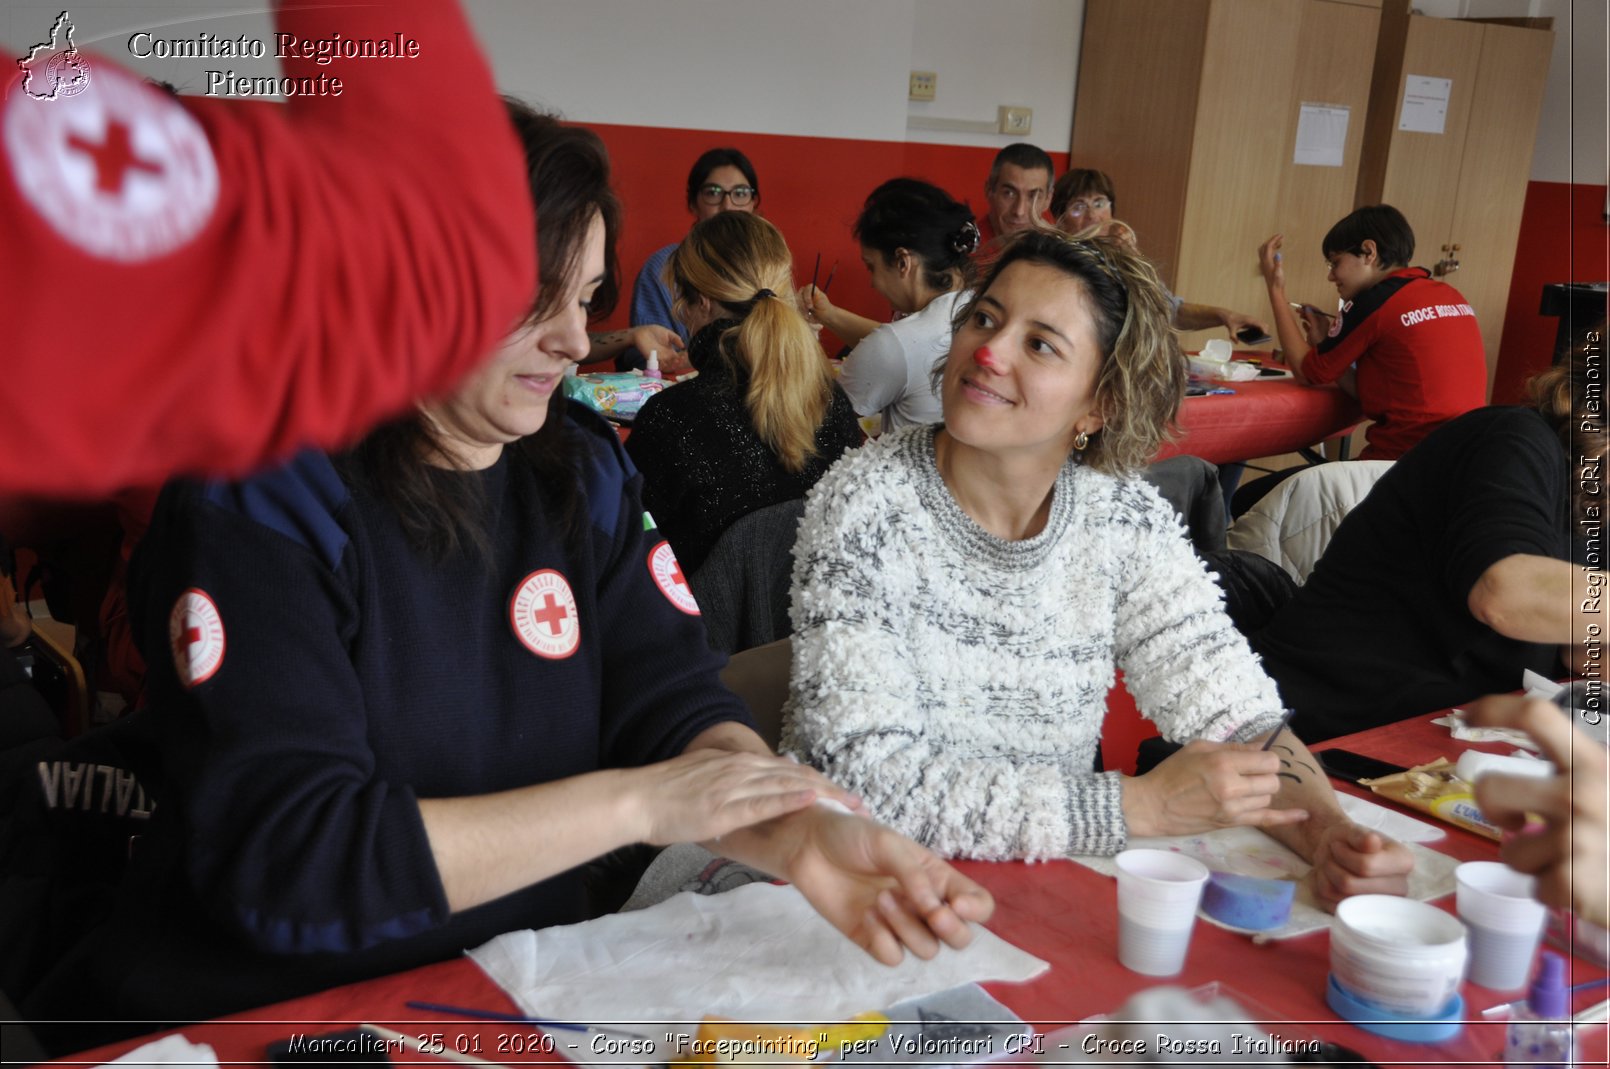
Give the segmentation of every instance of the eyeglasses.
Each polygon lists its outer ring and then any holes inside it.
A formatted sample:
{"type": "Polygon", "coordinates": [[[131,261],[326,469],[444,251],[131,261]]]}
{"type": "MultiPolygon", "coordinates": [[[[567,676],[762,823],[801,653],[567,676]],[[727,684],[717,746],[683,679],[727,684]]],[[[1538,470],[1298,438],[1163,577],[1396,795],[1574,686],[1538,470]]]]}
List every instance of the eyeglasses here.
{"type": "Polygon", "coordinates": [[[1362,258],[1364,254],[1362,247],[1344,250],[1326,258],[1325,263],[1328,272],[1334,271],[1342,256],[1347,255],[1352,255],[1356,257],[1362,258]]]}
{"type": "Polygon", "coordinates": [[[1083,216],[1093,212],[1107,210],[1111,205],[1111,201],[1106,197],[1099,196],[1088,200],[1076,200],[1069,203],[1065,209],[1065,214],[1073,216],[1083,216]]]}
{"type": "Polygon", "coordinates": [[[757,189],[747,185],[738,185],[729,190],[718,184],[709,184],[698,189],[698,197],[701,202],[710,205],[719,205],[729,198],[734,207],[744,207],[750,204],[757,195],[757,189]]]}

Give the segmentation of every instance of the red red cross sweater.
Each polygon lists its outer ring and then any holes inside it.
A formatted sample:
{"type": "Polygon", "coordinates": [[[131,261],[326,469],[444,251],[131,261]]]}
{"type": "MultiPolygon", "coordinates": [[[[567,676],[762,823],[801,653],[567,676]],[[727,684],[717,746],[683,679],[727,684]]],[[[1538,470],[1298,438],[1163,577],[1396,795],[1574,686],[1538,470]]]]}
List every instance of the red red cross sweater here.
{"type": "Polygon", "coordinates": [[[534,228],[523,158],[463,13],[449,0],[392,0],[385,5],[280,5],[269,49],[290,43],[394,37],[399,28],[419,44],[415,58],[315,58],[304,46],[286,49],[284,76],[341,81],[341,95],[292,95],[285,105],[166,94],[98,55],[70,52],[66,77],[58,61],[11,78],[0,113],[0,337],[4,339],[7,415],[0,423],[0,495],[99,496],[118,488],[155,484],[175,473],[239,474],[305,445],[342,445],[420,396],[443,391],[496,345],[533,298],[534,228]]]}
{"type": "Polygon", "coordinates": [[[1356,298],[1334,323],[1331,335],[1310,351],[1302,366],[1306,379],[1317,384],[1334,382],[1357,363],[1357,393],[1364,414],[1376,422],[1366,433],[1368,443],[1360,459],[1396,459],[1443,422],[1484,405],[1487,380],[1484,347],[1474,311],[1455,288],[1430,278],[1424,268],[1406,268],[1395,271],[1356,298]]]}

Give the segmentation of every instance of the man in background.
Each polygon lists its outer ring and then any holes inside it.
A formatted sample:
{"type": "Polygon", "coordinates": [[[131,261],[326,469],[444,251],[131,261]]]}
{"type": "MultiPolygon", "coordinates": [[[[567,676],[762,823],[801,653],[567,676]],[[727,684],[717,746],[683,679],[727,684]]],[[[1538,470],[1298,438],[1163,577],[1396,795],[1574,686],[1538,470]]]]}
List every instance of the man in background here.
{"type": "Polygon", "coordinates": [[[996,239],[1029,228],[1041,219],[1049,200],[1054,171],[1052,160],[1046,152],[1031,143],[1015,143],[1005,147],[996,155],[984,187],[988,206],[987,215],[978,221],[981,236],[980,249],[985,248],[996,239]]]}

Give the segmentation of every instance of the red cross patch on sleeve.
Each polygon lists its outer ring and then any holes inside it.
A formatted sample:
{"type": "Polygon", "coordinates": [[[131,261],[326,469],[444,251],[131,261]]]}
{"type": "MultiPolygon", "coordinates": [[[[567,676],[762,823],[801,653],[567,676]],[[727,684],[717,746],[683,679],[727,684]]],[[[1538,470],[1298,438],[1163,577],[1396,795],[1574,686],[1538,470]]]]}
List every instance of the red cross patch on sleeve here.
{"type": "Polygon", "coordinates": [[[700,611],[693,593],[671,547],[666,541],[661,541],[651,551],[648,557],[648,568],[655,583],[674,607],[689,615],[700,615],[700,611]]]}
{"type": "Polygon", "coordinates": [[[191,241],[210,220],[219,197],[220,177],[210,143],[200,124],[179,102],[113,66],[100,65],[86,91],[42,101],[24,92],[11,92],[3,109],[4,159],[26,201],[64,240],[95,257],[128,263],[158,258],[191,241]]]}
{"type": "Polygon", "coordinates": [[[190,588],[180,595],[170,613],[169,639],[178,679],[189,690],[207,681],[217,672],[224,658],[226,647],[225,632],[219,611],[210,596],[198,588],[190,588]]]}

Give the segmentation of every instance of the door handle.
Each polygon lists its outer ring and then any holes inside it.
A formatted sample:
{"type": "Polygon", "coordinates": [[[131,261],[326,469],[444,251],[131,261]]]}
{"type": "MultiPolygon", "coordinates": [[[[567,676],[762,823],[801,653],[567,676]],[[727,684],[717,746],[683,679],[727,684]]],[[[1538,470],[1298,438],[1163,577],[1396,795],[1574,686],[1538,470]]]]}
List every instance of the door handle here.
{"type": "Polygon", "coordinates": [[[1455,243],[1441,246],[1444,257],[1433,265],[1432,274],[1436,277],[1444,277],[1458,271],[1461,265],[1458,256],[1462,245],[1455,243]]]}

